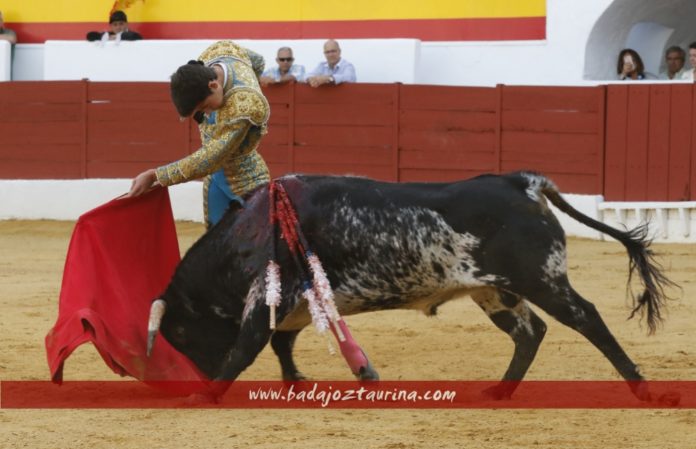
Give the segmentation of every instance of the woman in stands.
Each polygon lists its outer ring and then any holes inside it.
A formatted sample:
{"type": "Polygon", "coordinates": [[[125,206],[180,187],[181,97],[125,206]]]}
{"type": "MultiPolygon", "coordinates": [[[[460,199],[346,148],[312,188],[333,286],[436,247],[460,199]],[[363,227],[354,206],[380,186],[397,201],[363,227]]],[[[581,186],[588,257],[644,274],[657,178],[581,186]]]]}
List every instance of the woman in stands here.
{"type": "Polygon", "coordinates": [[[640,56],[634,49],[625,49],[620,52],[617,63],[617,72],[619,80],[641,80],[645,79],[644,65],[640,56]]]}

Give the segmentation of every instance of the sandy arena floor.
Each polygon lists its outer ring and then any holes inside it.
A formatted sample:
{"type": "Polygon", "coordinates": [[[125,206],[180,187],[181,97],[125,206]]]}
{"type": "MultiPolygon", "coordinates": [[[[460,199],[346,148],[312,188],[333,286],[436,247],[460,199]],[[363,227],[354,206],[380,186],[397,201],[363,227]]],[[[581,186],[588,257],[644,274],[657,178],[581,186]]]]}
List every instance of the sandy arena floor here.
{"type": "MultiPolygon", "coordinates": [[[[0,410],[0,448],[265,448],[498,448],[692,448],[696,447],[696,410],[211,410],[144,410],[0,410]]],[[[412,311],[382,312],[347,318],[352,330],[384,380],[490,380],[499,378],[507,367],[513,345],[470,300],[464,298],[441,307],[438,317],[429,318],[412,311]]],[[[572,283],[582,295],[594,302],[615,336],[650,380],[696,380],[696,245],[655,245],[669,276],[684,289],[670,292],[679,299],[671,303],[664,328],[650,338],[636,320],[629,321],[624,289],[627,276],[627,255],[618,243],[570,239],[568,264],[572,283]]],[[[0,380],[49,380],[43,340],[55,320],[64,261],[73,223],[38,221],[0,221],[0,380]]],[[[550,328],[526,379],[538,380],[615,380],[619,377],[605,358],[580,336],[539,312],[550,328]]],[[[301,371],[317,380],[348,380],[352,378],[339,356],[328,356],[324,341],[310,328],[300,334],[295,353],[301,371]]],[[[65,380],[118,380],[90,345],[81,346],[66,362],[65,380]]],[[[241,379],[278,380],[279,368],[269,347],[241,379]]],[[[183,248],[187,248],[203,231],[201,224],[181,223],[178,229],[183,248]]]]}

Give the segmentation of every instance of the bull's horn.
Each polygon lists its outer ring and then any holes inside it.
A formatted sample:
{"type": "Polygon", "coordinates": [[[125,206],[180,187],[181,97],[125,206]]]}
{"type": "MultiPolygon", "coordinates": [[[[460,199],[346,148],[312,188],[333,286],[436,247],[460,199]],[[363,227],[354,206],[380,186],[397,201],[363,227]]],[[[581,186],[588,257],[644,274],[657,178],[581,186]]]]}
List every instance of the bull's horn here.
{"type": "Polygon", "coordinates": [[[164,315],[166,307],[166,302],[161,299],[157,299],[152,302],[150,312],[148,324],[147,356],[149,357],[151,353],[155,338],[159,329],[163,315],[164,315]]]}

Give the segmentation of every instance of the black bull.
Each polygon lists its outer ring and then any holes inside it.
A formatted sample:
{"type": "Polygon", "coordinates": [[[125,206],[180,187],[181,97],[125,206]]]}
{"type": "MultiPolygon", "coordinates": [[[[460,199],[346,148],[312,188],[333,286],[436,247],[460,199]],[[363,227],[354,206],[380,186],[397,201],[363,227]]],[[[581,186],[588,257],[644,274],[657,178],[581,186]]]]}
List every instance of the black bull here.
{"type": "MultiPolygon", "coordinates": [[[[607,328],[593,304],[581,297],[570,285],[567,275],[564,231],[547,205],[547,200],[574,219],[616,239],[626,247],[630,261],[629,275],[638,274],[645,290],[634,298],[634,313],[644,316],[651,332],[655,330],[665,298],[663,288],[671,283],[652,259],[645,226],[631,231],[619,231],[580,213],[562,198],[553,182],[538,174],[523,172],[500,176],[483,176],[467,181],[451,183],[394,184],[353,177],[287,176],[281,181],[294,205],[308,243],[321,260],[335,294],[336,306],[342,315],[385,309],[416,309],[432,316],[445,301],[468,294],[498,327],[511,337],[516,348],[500,386],[487,392],[496,397],[509,397],[528,369],[546,332],[546,325],[530,307],[529,302],[583,335],[603,353],[639,397],[646,398],[640,372],[607,328]]],[[[302,380],[291,353],[296,336],[311,320],[302,292],[299,269],[283,241],[276,246],[283,284],[275,332],[269,328],[269,309],[265,304],[265,272],[275,232],[269,222],[268,186],[251,193],[244,207],[230,210],[221,221],[195,243],[182,260],[161,299],[167,304],[160,326],[161,334],[211,379],[233,380],[250,365],[269,340],[280,361],[284,380],[302,380]]],[[[363,380],[377,377],[371,367],[362,373],[363,380]]]]}

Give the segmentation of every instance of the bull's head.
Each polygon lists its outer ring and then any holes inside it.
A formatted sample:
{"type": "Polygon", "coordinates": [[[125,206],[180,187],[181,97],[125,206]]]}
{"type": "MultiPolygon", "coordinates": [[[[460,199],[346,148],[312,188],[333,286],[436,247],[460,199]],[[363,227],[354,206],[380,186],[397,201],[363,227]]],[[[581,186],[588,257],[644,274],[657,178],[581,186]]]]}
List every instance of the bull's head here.
{"type": "Polygon", "coordinates": [[[214,226],[189,249],[177,267],[168,287],[152,302],[148,327],[148,355],[153,349],[158,330],[172,347],[187,357],[204,373],[212,379],[219,377],[227,356],[234,347],[240,332],[246,298],[252,284],[264,271],[268,255],[268,251],[258,249],[267,247],[272,235],[267,215],[258,211],[267,209],[267,195],[262,192],[257,197],[266,201],[257,207],[253,199],[247,201],[247,207],[252,208],[250,214],[242,214],[239,208],[230,208],[219,223],[214,226]]]}
{"type": "MultiPolygon", "coordinates": [[[[148,324],[147,355],[156,350],[155,341],[159,332],[172,347],[192,361],[198,369],[212,379],[218,378],[229,351],[234,347],[239,333],[240,323],[242,315],[241,306],[237,312],[232,306],[224,309],[214,303],[203,304],[200,309],[195,311],[184,305],[175,297],[165,294],[152,302],[148,324]]],[[[209,299],[202,292],[199,296],[192,299],[209,299]]]]}

